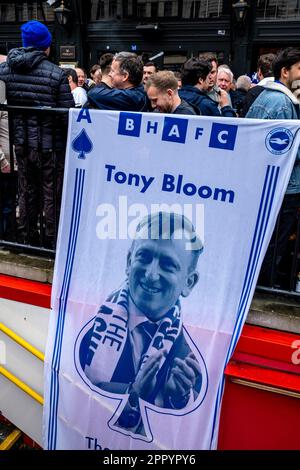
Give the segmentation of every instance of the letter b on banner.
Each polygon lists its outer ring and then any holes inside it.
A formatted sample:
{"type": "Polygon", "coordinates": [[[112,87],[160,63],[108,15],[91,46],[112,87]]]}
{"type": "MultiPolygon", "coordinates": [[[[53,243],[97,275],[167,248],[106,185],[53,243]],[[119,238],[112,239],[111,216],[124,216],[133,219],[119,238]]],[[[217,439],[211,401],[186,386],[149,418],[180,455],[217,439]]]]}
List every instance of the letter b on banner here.
{"type": "Polygon", "coordinates": [[[129,136],[139,137],[140,135],[141,123],[142,119],[142,115],[134,113],[129,113],[121,112],[119,118],[118,134],[129,136]]]}

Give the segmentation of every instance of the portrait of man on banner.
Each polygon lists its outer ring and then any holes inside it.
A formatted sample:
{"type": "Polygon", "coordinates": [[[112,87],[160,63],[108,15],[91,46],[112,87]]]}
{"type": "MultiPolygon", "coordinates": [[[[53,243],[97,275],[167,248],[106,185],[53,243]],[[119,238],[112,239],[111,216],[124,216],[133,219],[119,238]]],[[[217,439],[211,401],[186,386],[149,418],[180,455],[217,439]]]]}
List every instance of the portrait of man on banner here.
{"type": "Polygon", "coordinates": [[[187,298],[199,280],[197,268],[199,257],[203,250],[203,244],[189,219],[181,214],[162,212],[158,212],[144,217],[138,224],[135,236],[127,255],[126,278],[120,288],[111,293],[100,307],[94,321],[93,325],[83,337],[79,350],[81,368],[89,381],[101,390],[128,396],[126,403],[113,426],[128,430],[134,434],[146,434],[141,416],[140,399],[165,410],[183,410],[189,408],[197,399],[203,386],[205,369],[201,355],[189,337],[184,327],[180,298],[187,298]]]}

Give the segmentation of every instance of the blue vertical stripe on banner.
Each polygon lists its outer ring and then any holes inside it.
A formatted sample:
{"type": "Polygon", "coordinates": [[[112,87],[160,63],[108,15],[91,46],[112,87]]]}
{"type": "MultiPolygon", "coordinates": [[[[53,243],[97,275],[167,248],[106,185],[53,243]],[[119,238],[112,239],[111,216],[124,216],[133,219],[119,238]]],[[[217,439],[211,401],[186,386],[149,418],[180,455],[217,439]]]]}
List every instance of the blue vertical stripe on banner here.
{"type": "Polygon", "coordinates": [[[247,273],[249,272],[246,283],[245,281],[238,310],[237,322],[235,326],[230,348],[226,360],[227,361],[231,355],[238,339],[243,325],[243,318],[246,310],[246,306],[248,302],[257,266],[261,252],[262,247],[265,237],[273,203],[274,201],[275,191],[277,184],[279,172],[279,168],[273,167],[272,170],[272,184],[269,188],[268,199],[265,205],[264,217],[259,228],[259,236],[255,247],[253,260],[252,262],[251,269],[247,268],[247,273]]]}
{"type": "Polygon", "coordinates": [[[64,324],[70,284],[76,248],[81,211],[85,174],[85,170],[76,169],[70,229],[67,254],[63,281],[59,301],[59,308],[56,332],[55,336],[52,361],[51,366],[51,374],[49,408],[48,437],[48,450],[55,450],[56,446],[57,430],[57,416],[59,396],[59,381],[58,377],[60,366],[60,361],[63,337],[64,324]]]}
{"type": "Polygon", "coordinates": [[[243,315],[245,312],[245,308],[248,301],[256,269],[261,251],[262,245],[264,240],[269,219],[274,199],[275,191],[278,179],[279,172],[279,168],[272,167],[271,174],[271,180],[268,188],[268,192],[263,212],[263,216],[260,222],[259,229],[255,228],[254,238],[258,231],[258,236],[255,245],[253,243],[251,250],[251,255],[248,264],[244,284],[238,309],[237,319],[232,338],[230,347],[227,356],[226,363],[233,351],[239,336],[243,321],[243,315]]]}
{"type": "Polygon", "coordinates": [[[267,169],[261,197],[259,209],[254,232],[250,254],[241,295],[237,313],[237,317],[227,355],[225,361],[222,379],[218,389],[215,406],[213,420],[213,427],[211,437],[211,447],[213,442],[216,426],[217,419],[219,412],[219,408],[223,392],[225,382],[224,375],[225,368],[240,336],[247,304],[249,299],[258,262],[265,237],[268,223],[273,205],[275,192],[278,180],[280,168],[273,166],[268,166],[267,169]]]}
{"type": "Polygon", "coordinates": [[[56,430],[56,426],[52,427],[53,420],[57,416],[57,412],[59,388],[58,378],[63,329],[65,314],[65,310],[67,299],[68,285],[69,287],[74,255],[79,223],[83,187],[84,177],[82,170],[78,171],[76,173],[74,196],[73,201],[72,216],[66,265],[65,273],[60,298],[60,302],[58,320],[52,364],[52,376],[50,402],[50,415],[53,419],[49,421],[50,426],[49,427],[50,433],[48,437],[48,442],[52,443],[51,448],[56,445],[56,431],[53,436],[53,432],[56,430]]]}

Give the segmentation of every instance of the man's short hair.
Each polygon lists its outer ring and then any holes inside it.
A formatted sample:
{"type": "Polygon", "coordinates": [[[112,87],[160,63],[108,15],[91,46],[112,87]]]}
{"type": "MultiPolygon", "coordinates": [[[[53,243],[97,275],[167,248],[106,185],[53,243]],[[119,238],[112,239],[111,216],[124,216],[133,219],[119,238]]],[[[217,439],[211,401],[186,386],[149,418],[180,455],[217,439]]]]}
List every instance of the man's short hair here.
{"type": "Polygon", "coordinates": [[[219,75],[219,73],[226,73],[229,78],[231,83],[233,82],[234,78],[234,76],[232,72],[229,67],[230,66],[224,65],[223,65],[219,67],[218,68],[217,74],[219,75]]]}
{"type": "Polygon", "coordinates": [[[155,72],[159,71],[158,70],[158,69],[157,65],[153,62],[148,62],[144,64],[144,67],[153,67],[155,68],[155,72]]]}
{"type": "Polygon", "coordinates": [[[67,76],[67,77],[71,76],[73,82],[77,85],[78,85],[78,77],[76,72],[74,68],[68,68],[64,70],[67,76]]]}
{"type": "Polygon", "coordinates": [[[136,54],[128,52],[121,52],[114,55],[114,60],[119,62],[120,73],[128,73],[128,80],[132,85],[137,86],[141,84],[143,76],[143,65],[142,61],[136,54]]]}
{"type": "MultiPolygon", "coordinates": [[[[187,250],[191,255],[191,262],[189,268],[190,272],[196,269],[199,257],[203,250],[203,243],[197,234],[193,225],[189,219],[182,214],[171,212],[162,212],[152,213],[144,217],[137,226],[135,239],[148,240],[146,239],[157,240],[167,240],[176,239],[175,232],[179,230],[188,234],[186,238],[190,245],[187,250]]],[[[130,251],[133,251],[134,240],[130,251]]]]}
{"type": "Polygon", "coordinates": [[[178,81],[173,72],[165,70],[166,71],[160,71],[156,73],[151,75],[148,79],[145,85],[145,89],[147,90],[152,86],[156,88],[161,92],[165,92],[169,89],[171,89],[176,92],[178,89],[178,81]]]}
{"type": "Polygon", "coordinates": [[[264,78],[270,77],[274,75],[273,74],[272,64],[276,56],[272,53],[267,53],[269,54],[264,54],[259,57],[257,65],[257,69],[260,70],[260,71],[264,78]]]}
{"type": "Polygon", "coordinates": [[[251,85],[251,79],[246,75],[242,75],[240,76],[239,76],[236,82],[236,89],[242,89],[248,91],[251,85]]]}
{"type": "Polygon", "coordinates": [[[281,76],[281,72],[282,68],[285,68],[289,70],[292,66],[298,62],[300,62],[300,50],[292,47],[290,47],[280,51],[275,58],[272,65],[273,69],[273,72],[275,80],[279,80],[281,76]]]}
{"type": "Polygon", "coordinates": [[[207,60],[199,59],[195,58],[191,58],[186,61],[183,65],[181,69],[181,78],[183,86],[188,85],[194,86],[199,82],[199,78],[205,80],[208,75],[212,69],[211,63],[207,60]]]}
{"type": "Polygon", "coordinates": [[[218,67],[218,60],[216,55],[212,52],[201,52],[203,53],[199,53],[198,58],[199,59],[206,61],[208,61],[210,63],[215,62],[218,67]]]}
{"type": "Polygon", "coordinates": [[[114,54],[110,53],[106,53],[100,56],[99,63],[101,70],[102,74],[107,75],[108,75],[111,69],[111,65],[114,57],[114,54]]]}
{"type": "Polygon", "coordinates": [[[92,75],[98,70],[101,68],[99,64],[94,64],[90,69],[89,73],[91,74],[89,75],[92,75]]]}
{"type": "Polygon", "coordinates": [[[177,81],[181,80],[181,72],[179,71],[174,71],[174,76],[176,77],[177,81]]]}
{"type": "Polygon", "coordinates": [[[81,70],[86,76],[86,70],[82,67],[78,65],[78,66],[75,67],[75,70],[81,70]]]}

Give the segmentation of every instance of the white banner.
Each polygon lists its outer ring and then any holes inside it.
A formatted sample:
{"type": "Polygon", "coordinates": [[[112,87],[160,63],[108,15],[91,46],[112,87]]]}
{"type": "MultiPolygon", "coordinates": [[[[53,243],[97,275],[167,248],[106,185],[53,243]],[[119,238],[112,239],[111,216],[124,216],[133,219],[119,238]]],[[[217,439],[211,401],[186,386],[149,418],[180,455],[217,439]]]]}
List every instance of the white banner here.
{"type": "Polygon", "coordinates": [[[52,307],[45,368],[44,446],[48,449],[210,449],[216,447],[220,407],[224,384],[223,373],[240,335],[252,298],[260,266],[272,232],[293,165],[299,141],[296,137],[297,121],[268,121],[175,116],[150,113],[135,113],[71,110],[63,199],[52,295],[52,307]]]}

